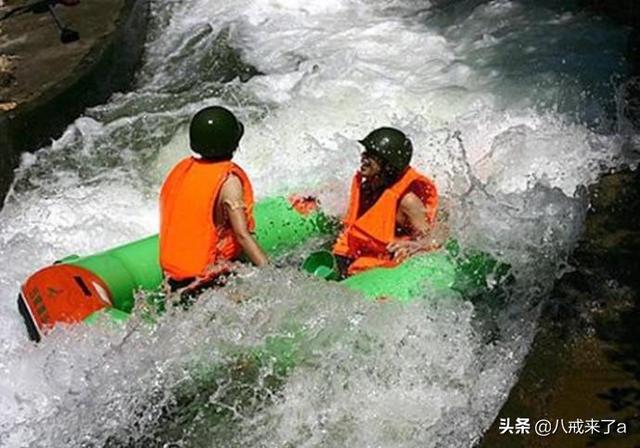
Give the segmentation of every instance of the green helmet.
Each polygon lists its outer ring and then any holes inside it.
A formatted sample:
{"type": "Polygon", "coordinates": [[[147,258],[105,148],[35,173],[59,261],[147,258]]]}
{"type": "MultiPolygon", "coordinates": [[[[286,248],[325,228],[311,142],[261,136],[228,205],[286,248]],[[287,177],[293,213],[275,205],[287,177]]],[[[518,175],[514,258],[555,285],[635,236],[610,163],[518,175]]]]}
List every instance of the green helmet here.
{"type": "Polygon", "coordinates": [[[364,139],[359,141],[365,148],[365,149],[381,159],[386,163],[399,172],[403,171],[409,164],[411,160],[413,149],[411,142],[404,133],[396,129],[388,127],[381,127],[369,133],[364,139]]]}
{"type": "Polygon", "coordinates": [[[241,122],[236,118],[232,112],[223,107],[217,106],[205,108],[196,113],[191,121],[189,132],[191,149],[206,159],[218,159],[227,160],[231,158],[244,132],[244,128],[241,122]]]}

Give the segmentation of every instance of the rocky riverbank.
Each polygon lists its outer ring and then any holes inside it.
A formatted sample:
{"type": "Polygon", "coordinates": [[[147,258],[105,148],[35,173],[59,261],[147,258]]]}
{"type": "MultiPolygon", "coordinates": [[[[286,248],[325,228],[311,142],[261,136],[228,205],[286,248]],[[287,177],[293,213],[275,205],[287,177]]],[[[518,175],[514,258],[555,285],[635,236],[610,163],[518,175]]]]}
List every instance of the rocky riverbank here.
{"type": "Polygon", "coordinates": [[[583,239],[570,262],[576,269],[559,280],[541,316],[539,331],[519,380],[483,442],[482,447],[610,447],[615,448],[640,446],[640,348],[637,343],[640,337],[640,217],[640,175],[637,171],[607,175],[591,189],[591,206],[583,239]],[[544,437],[536,436],[532,425],[529,435],[503,434],[506,418],[512,426],[518,418],[528,418],[531,423],[544,419],[560,425],[555,435],[544,437]],[[598,432],[565,434],[570,421],[583,420],[616,420],[606,435],[606,423],[600,423],[598,432]],[[617,434],[617,423],[625,423],[625,434],[617,434]]]}
{"type": "MultiPolygon", "coordinates": [[[[585,447],[640,447],[640,350],[637,344],[640,334],[640,176],[638,172],[626,171],[606,176],[590,189],[590,209],[581,243],[573,255],[571,263],[576,269],[559,279],[540,319],[540,328],[517,384],[482,442],[481,447],[556,447],[560,448],[585,447]],[[555,434],[545,437],[537,436],[532,425],[529,434],[511,434],[505,430],[506,418],[512,426],[518,418],[528,418],[530,423],[543,419],[560,424],[555,434]],[[586,431],[584,422],[589,419],[599,421],[612,420],[625,425],[625,434],[618,434],[617,426],[600,423],[597,430],[586,431]],[[565,434],[569,421],[583,420],[580,430],[565,434]]],[[[640,148],[637,136],[640,131],[640,3],[624,0],[605,2],[594,0],[580,0],[584,7],[592,13],[605,15],[631,28],[627,49],[627,59],[630,65],[629,76],[621,91],[621,131],[627,138],[628,151],[640,154],[640,148]]]]}
{"type": "MultiPolygon", "coordinates": [[[[18,165],[21,153],[36,150],[61,134],[64,129],[88,107],[104,102],[113,92],[126,90],[131,84],[143,50],[148,12],[148,0],[82,0],[78,5],[66,7],[62,5],[55,6],[55,11],[66,26],[79,33],[79,40],[62,44],[60,31],[56,27],[52,17],[45,11],[28,12],[13,16],[0,22],[0,121],[0,202],[4,197],[13,179],[13,171],[18,165]]],[[[12,0],[0,8],[0,15],[4,15],[12,9],[28,3],[12,0]]]]}

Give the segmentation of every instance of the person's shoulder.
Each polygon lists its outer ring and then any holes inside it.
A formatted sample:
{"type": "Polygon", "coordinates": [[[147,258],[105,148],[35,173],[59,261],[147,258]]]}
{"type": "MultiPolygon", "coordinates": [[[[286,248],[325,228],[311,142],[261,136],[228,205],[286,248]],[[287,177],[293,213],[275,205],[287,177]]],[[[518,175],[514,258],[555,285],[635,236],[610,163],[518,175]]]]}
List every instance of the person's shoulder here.
{"type": "Polygon", "coordinates": [[[423,207],[424,205],[422,201],[417,194],[411,191],[407,191],[403,196],[400,201],[400,208],[407,210],[413,209],[417,207],[423,207]]]}
{"type": "Polygon", "coordinates": [[[416,176],[409,186],[407,191],[412,192],[419,198],[425,199],[426,198],[437,196],[438,190],[435,181],[429,177],[421,173],[414,170],[416,176]]]}
{"type": "Polygon", "coordinates": [[[234,173],[230,173],[227,177],[223,183],[221,193],[225,195],[233,195],[235,196],[239,194],[241,195],[243,190],[243,186],[241,181],[239,177],[234,173]]]}

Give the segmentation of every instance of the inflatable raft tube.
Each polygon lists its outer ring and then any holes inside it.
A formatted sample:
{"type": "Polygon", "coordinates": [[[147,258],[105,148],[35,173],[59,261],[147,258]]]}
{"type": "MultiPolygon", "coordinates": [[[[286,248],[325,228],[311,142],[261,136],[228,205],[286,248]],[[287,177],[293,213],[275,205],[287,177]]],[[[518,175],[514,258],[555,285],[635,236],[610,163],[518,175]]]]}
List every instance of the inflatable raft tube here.
{"type": "MultiPolygon", "coordinates": [[[[99,312],[108,314],[115,320],[125,320],[133,308],[136,290],[157,291],[163,280],[158,253],[158,236],[154,235],[146,238],[86,257],[72,255],[34,273],[23,283],[18,299],[18,308],[25,321],[30,337],[37,341],[57,324],[70,324],[92,319],[99,312]]],[[[450,241],[444,250],[415,256],[395,268],[376,268],[353,276],[341,282],[346,288],[361,292],[366,299],[396,299],[403,302],[428,296],[425,291],[440,293],[460,293],[468,296],[487,290],[487,276],[493,273],[495,277],[504,277],[508,268],[483,253],[461,254],[455,241],[450,241]]],[[[336,233],[336,220],[324,215],[313,198],[290,198],[276,197],[262,200],[255,205],[256,239],[271,257],[276,257],[315,237],[326,237],[336,233]]],[[[325,250],[311,254],[305,261],[301,269],[328,280],[336,280],[335,263],[331,254],[325,250]]]]}
{"type": "MultiPolygon", "coordinates": [[[[74,255],[66,257],[32,274],[22,285],[18,300],[18,308],[25,321],[30,337],[37,341],[58,323],[72,324],[85,320],[97,311],[106,312],[116,320],[126,319],[134,304],[134,295],[137,290],[156,291],[161,284],[163,276],[159,263],[159,252],[158,235],[154,235],[109,250],[85,257],[74,255]]],[[[314,198],[288,197],[273,197],[257,202],[254,208],[256,227],[255,235],[261,246],[272,257],[282,254],[312,238],[332,233],[336,225],[320,211],[314,198]]]]}
{"type": "MultiPolygon", "coordinates": [[[[374,268],[357,274],[340,281],[342,285],[350,289],[361,292],[366,300],[393,299],[403,303],[437,295],[441,296],[452,292],[470,298],[498,292],[497,286],[502,286],[509,273],[509,266],[496,260],[488,254],[478,251],[470,251],[462,252],[456,240],[449,240],[441,250],[415,255],[396,267],[388,268],[374,268]]],[[[316,276],[329,280],[336,280],[338,276],[336,263],[331,252],[322,250],[312,253],[304,261],[302,269],[316,276]]]]}

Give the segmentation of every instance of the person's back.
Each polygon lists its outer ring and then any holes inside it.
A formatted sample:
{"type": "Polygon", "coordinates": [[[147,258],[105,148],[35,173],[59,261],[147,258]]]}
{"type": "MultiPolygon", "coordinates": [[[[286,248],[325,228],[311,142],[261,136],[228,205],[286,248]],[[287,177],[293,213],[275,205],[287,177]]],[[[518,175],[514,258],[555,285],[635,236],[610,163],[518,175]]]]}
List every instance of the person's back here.
{"type": "Polygon", "coordinates": [[[251,234],[253,227],[253,194],[250,181],[242,169],[230,160],[243,134],[243,126],[231,112],[221,107],[209,107],[198,112],[190,123],[190,147],[199,157],[188,157],[179,162],[171,171],[163,184],[160,197],[160,264],[172,289],[189,288],[200,288],[212,284],[219,275],[229,270],[226,262],[236,260],[243,251],[254,264],[261,266],[269,261],[251,234]]]}

